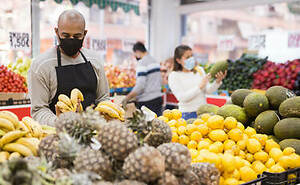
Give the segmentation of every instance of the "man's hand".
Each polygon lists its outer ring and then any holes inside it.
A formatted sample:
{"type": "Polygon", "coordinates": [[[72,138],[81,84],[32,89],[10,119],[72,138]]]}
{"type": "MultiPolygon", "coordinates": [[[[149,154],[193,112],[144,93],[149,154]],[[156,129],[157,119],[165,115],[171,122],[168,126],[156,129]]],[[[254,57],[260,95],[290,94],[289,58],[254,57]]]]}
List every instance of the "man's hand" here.
{"type": "Polygon", "coordinates": [[[201,83],[200,84],[200,89],[203,90],[206,86],[209,81],[210,81],[211,77],[210,73],[209,75],[208,73],[203,79],[201,83]]]}
{"type": "Polygon", "coordinates": [[[126,96],[122,101],[122,103],[121,101],[123,109],[127,110],[126,109],[126,107],[128,103],[128,100],[126,96]]]}
{"type": "Polygon", "coordinates": [[[218,84],[222,82],[221,81],[225,78],[227,74],[227,69],[224,73],[221,71],[217,73],[215,77],[216,79],[216,81],[218,84]]]}

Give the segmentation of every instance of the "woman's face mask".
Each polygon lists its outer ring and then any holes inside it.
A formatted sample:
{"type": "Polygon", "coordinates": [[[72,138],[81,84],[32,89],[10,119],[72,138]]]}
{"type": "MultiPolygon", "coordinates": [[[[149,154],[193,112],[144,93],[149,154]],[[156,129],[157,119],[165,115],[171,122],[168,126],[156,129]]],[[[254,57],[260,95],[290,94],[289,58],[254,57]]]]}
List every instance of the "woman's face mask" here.
{"type": "Polygon", "coordinates": [[[195,61],[194,57],[191,57],[187,59],[184,61],[184,68],[188,70],[190,70],[194,69],[195,65],[196,65],[196,61],[195,61]]]}

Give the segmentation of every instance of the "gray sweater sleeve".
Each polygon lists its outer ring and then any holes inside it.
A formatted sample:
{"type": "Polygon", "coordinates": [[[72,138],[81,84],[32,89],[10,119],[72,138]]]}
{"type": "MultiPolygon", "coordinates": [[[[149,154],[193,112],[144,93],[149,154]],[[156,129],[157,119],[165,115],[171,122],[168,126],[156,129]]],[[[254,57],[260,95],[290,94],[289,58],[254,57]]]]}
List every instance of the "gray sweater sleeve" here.
{"type": "Polygon", "coordinates": [[[103,64],[101,63],[100,67],[96,71],[98,78],[98,82],[97,93],[96,104],[97,104],[102,101],[109,100],[109,86],[107,78],[105,72],[103,64]]]}

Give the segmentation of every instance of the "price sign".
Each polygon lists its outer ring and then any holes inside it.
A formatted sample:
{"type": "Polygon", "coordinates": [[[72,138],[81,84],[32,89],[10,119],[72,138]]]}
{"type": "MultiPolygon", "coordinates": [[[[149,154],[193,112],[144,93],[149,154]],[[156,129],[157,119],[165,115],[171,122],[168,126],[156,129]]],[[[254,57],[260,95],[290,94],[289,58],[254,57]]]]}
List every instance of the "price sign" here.
{"type": "Polygon", "coordinates": [[[288,36],[288,48],[299,48],[300,46],[300,32],[296,33],[289,33],[288,36]]]}
{"type": "Polygon", "coordinates": [[[13,32],[9,32],[9,36],[10,44],[11,49],[25,49],[30,47],[29,42],[30,37],[29,33],[13,32]]]}
{"type": "Polygon", "coordinates": [[[248,42],[248,49],[251,50],[259,50],[263,48],[265,48],[266,36],[264,35],[253,35],[249,37],[248,42]]]}
{"type": "Polygon", "coordinates": [[[106,47],[107,45],[106,40],[102,39],[96,39],[92,38],[90,42],[90,46],[92,50],[104,52],[106,52],[106,47]]]}
{"type": "Polygon", "coordinates": [[[230,35],[228,36],[220,36],[218,40],[218,50],[223,51],[230,51],[234,50],[234,36],[230,35]]]}

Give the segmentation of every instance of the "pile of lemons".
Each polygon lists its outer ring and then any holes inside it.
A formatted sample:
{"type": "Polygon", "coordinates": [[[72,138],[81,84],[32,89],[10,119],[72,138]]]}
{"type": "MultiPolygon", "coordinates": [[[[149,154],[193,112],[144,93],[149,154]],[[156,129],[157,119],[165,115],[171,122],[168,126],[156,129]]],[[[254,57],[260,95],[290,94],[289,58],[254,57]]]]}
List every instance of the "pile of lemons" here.
{"type": "Polygon", "coordinates": [[[178,109],[164,111],[163,116],[157,117],[165,122],[171,127],[173,135],[172,142],[177,142],[187,146],[190,151],[193,163],[204,162],[214,163],[221,173],[220,181],[220,185],[234,185],[241,184],[248,182],[257,178],[257,175],[261,174],[265,171],[275,173],[279,173],[284,171],[287,169],[300,167],[300,156],[296,154],[294,149],[290,147],[286,148],[282,151],[278,143],[271,139],[266,134],[257,134],[254,128],[250,127],[245,128],[243,124],[239,122],[233,117],[228,117],[225,119],[218,115],[203,114],[201,117],[188,124],[187,121],[181,118],[182,114],[178,109]]]}

